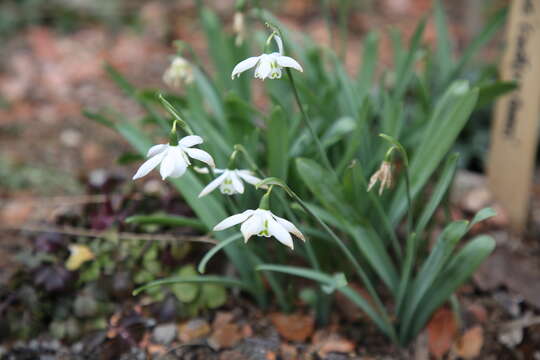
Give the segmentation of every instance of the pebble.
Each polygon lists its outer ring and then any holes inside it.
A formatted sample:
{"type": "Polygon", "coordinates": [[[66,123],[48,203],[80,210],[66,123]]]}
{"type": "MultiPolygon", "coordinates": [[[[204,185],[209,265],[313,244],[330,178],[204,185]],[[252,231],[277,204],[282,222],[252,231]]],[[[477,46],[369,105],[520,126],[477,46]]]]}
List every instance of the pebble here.
{"type": "Polygon", "coordinates": [[[160,344],[167,345],[171,343],[175,339],[177,335],[177,329],[176,324],[172,323],[162,324],[155,327],[152,333],[152,337],[155,342],[160,344]]]}

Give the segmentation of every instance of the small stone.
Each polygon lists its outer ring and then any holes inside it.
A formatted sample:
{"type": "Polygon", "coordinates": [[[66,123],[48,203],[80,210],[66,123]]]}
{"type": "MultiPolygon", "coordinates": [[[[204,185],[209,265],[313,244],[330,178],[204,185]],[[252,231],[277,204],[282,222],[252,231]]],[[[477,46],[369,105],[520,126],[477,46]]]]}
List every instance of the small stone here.
{"type": "Polygon", "coordinates": [[[175,339],[177,335],[177,329],[176,324],[172,323],[165,324],[159,325],[155,327],[152,333],[152,337],[155,342],[166,345],[171,343],[175,339]]]}

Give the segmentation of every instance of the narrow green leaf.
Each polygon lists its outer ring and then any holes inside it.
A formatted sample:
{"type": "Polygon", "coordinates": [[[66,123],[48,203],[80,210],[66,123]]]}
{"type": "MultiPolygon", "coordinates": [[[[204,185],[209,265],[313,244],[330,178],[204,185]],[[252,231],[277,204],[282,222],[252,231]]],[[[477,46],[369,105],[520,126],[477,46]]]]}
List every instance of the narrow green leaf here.
{"type": "Polygon", "coordinates": [[[437,184],[433,191],[418,220],[415,232],[420,237],[425,228],[428,224],[450,186],[452,182],[457,166],[459,156],[458,154],[454,154],[449,157],[444,166],[441,175],[437,184]]]}
{"type": "Polygon", "coordinates": [[[437,70],[439,72],[438,77],[444,79],[449,73],[453,66],[453,47],[448,30],[448,26],[445,14],[445,10],[441,0],[436,0],[435,3],[434,17],[437,35],[436,50],[436,59],[439,66],[437,70]]]}
{"type": "Polygon", "coordinates": [[[463,52],[461,57],[451,73],[447,77],[444,83],[450,83],[452,80],[457,78],[465,66],[493,36],[502,26],[505,22],[508,9],[505,7],[498,11],[488,22],[485,28],[480,33],[469,45],[463,52]]]}
{"type": "Polygon", "coordinates": [[[82,113],[86,117],[109,128],[114,128],[114,123],[111,119],[107,118],[104,114],[100,113],[91,112],[91,111],[84,109],[82,113]]]}
{"type": "Polygon", "coordinates": [[[497,215],[496,211],[492,208],[488,207],[482,209],[478,212],[477,213],[471,222],[469,226],[469,230],[471,228],[478,223],[497,215]]]}
{"type": "Polygon", "coordinates": [[[273,109],[269,118],[267,129],[267,158],[269,170],[272,175],[286,181],[288,173],[289,155],[288,121],[281,107],[275,106],[273,109]]]}
{"type": "Polygon", "coordinates": [[[424,17],[418,24],[410,41],[409,48],[405,58],[404,59],[396,70],[396,85],[393,92],[393,97],[396,99],[400,99],[405,92],[408,86],[414,72],[413,66],[417,58],[417,53],[420,48],[422,36],[428,19],[424,17]]]}
{"type": "Polygon", "coordinates": [[[427,292],[435,282],[435,280],[440,273],[458,242],[468,230],[468,221],[454,221],[446,227],[438,238],[436,245],[420,269],[415,280],[408,290],[406,302],[403,308],[403,314],[399,315],[403,321],[400,330],[400,337],[404,336],[413,320],[413,316],[422,300],[427,292]]]}
{"type": "Polygon", "coordinates": [[[483,85],[479,87],[479,95],[478,102],[476,106],[477,108],[481,108],[490,104],[497,98],[514,90],[517,89],[518,85],[515,81],[499,81],[487,85],[483,85]]]}
{"type": "Polygon", "coordinates": [[[429,291],[419,305],[413,318],[414,320],[410,331],[406,340],[409,341],[417,335],[425,325],[435,310],[443,304],[476,270],[485,259],[491,254],[495,247],[495,242],[490,236],[480,236],[475,238],[471,241],[453,257],[451,261],[437,279],[435,285],[431,287],[429,291]]]}
{"type": "Polygon", "coordinates": [[[207,231],[208,227],[203,224],[200,220],[193,218],[188,218],[183,216],[173,215],[156,214],[154,215],[137,215],[126,218],[125,222],[129,224],[154,224],[168,226],[190,227],[196,229],[203,231],[207,231]]]}
{"type": "Polygon", "coordinates": [[[375,75],[378,55],[379,37],[378,33],[372,31],[367,34],[363,40],[362,57],[361,66],[358,75],[357,83],[358,85],[358,92],[361,99],[370,89],[375,75]]]}
{"type": "Polygon", "coordinates": [[[221,276],[203,276],[199,275],[196,276],[172,277],[153,281],[138,288],[133,291],[133,295],[136,296],[142,292],[154,287],[158,286],[180,284],[190,284],[188,283],[199,284],[212,283],[230,287],[238,287],[249,292],[251,288],[241,281],[233,278],[221,276]]]}
{"type": "Polygon", "coordinates": [[[352,226],[347,230],[353,237],[356,244],[369,263],[391,292],[396,292],[397,290],[399,278],[394,265],[382,241],[372,229],[363,227],[352,226]]]}
{"type": "Polygon", "coordinates": [[[198,266],[198,270],[201,274],[205,272],[207,263],[212,259],[214,255],[227,246],[238,240],[242,239],[241,233],[237,233],[222,241],[210,249],[204,256],[201,260],[198,266]]]}
{"type": "MultiPolygon", "coordinates": [[[[475,106],[478,94],[478,89],[469,89],[467,81],[456,81],[446,92],[437,103],[433,112],[428,121],[428,125],[423,132],[421,141],[417,148],[418,149],[411,157],[409,170],[411,175],[411,191],[414,198],[418,195],[453,144],[466,123],[475,106]]],[[[389,215],[393,224],[398,224],[407,209],[405,182],[401,181],[393,197],[389,215]]]]}

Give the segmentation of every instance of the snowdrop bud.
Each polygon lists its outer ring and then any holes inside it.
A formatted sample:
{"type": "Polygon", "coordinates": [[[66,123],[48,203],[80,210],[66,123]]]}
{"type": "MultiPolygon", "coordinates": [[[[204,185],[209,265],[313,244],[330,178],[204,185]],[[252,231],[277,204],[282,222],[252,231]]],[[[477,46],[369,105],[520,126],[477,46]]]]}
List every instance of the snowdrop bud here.
{"type": "Polygon", "coordinates": [[[233,24],[233,30],[236,36],[235,39],[235,44],[236,46],[240,46],[242,45],[244,41],[246,36],[245,17],[244,13],[240,11],[236,11],[234,15],[233,24]]]}
{"type": "Polygon", "coordinates": [[[163,76],[163,81],[169,86],[173,88],[180,88],[184,84],[188,85],[192,83],[194,79],[193,68],[192,64],[184,58],[179,56],[176,56],[169,67],[165,72],[163,76]]]}

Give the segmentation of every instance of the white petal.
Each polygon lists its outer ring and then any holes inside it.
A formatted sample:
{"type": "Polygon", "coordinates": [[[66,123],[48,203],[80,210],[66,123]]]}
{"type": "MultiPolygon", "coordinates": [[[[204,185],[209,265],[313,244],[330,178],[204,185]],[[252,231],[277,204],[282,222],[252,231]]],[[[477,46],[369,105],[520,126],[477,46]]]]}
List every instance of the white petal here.
{"type": "Polygon", "coordinates": [[[274,35],[274,40],[276,41],[278,48],[279,54],[282,55],[284,53],[283,42],[280,36],[276,35],[274,35]]]}
{"type": "Polygon", "coordinates": [[[133,177],[133,180],[135,180],[142,177],[146,175],[152,170],[162,161],[164,153],[160,153],[152,157],[143,163],[139,168],[136,173],[133,177]]]}
{"type": "Polygon", "coordinates": [[[174,170],[169,176],[169,177],[176,178],[181,177],[185,173],[188,166],[188,163],[185,161],[181,160],[179,161],[175,161],[175,165],[174,170]]]}
{"type": "MultiPolygon", "coordinates": [[[[193,166],[193,168],[197,173],[204,174],[209,174],[209,170],[207,167],[203,167],[193,166]]],[[[222,174],[227,169],[222,169],[214,168],[213,171],[216,174],[222,174]]]]}
{"type": "Polygon", "coordinates": [[[237,193],[243,194],[244,192],[244,186],[242,182],[237,175],[236,172],[230,172],[230,178],[232,182],[233,187],[237,193]]]}
{"type": "Polygon", "coordinates": [[[259,233],[263,228],[263,220],[261,217],[257,216],[253,216],[243,223],[240,230],[243,235],[245,243],[246,242],[247,242],[250,237],[259,233]]]}
{"type": "Polygon", "coordinates": [[[176,168],[176,162],[181,162],[179,161],[185,162],[181,157],[175,156],[177,152],[173,150],[172,146],[165,154],[160,167],[160,173],[162,177],[163,180],[168,177],[172,175],[176,168]]]}
{"type": "MultiPolygon", "coordinates": [[[[262,181],[262,180],[252,175],[252,172],[248,170],[236,170],[236,174],[246,182],[250,184],[255,185],[262,181]]],[[[260,188],[267,188],[267,186],[264,186],[260,188]]]]}
{"type": "Polygon", "coordinates": [[[263,80],[268,77],[272,70],[271,63],[273,60],[271,56],[267,54],[263,54],[255,71],[255,78],[259,78],[259,79],[263,80]]]}
{"type": "Polygon", "coordinates": [[[206,152],[202,150],[194,148],[185,148],[184,150],[190,157],[201,161],[207,164],[212,167],[215,167],[215,164],[213,158],[206,152]]]}
{"type": "Polygon", "coordinates": [[[195,135],[190,135],[183,138],[179,141],[179,145],[183,147],[190,147],[203,143],[203,139],[199,136],[195,135]]]}
{"type": "Polygon", "coordinates": [[[297,61],[290,57],[286,56],[278,56],[276,60],[278,64],[279,65],[283,67],[290,67],[295,69],[301,72],[303,72],[303,68],[301,66],[297,61]]]}
{"type": "Polygon", "coordinates": [[[305,241],[305,238],[298,228],[292,223],[289,221],[283,218],[281,218],[275,215],[273,215],[273,216],[279,224],[283,226],[289,233],[291,233],[303,241],[305,241]]]}
{"type": "Polygon", "coordinates": [[[270,235],[274,236],[278,241],[289,247],[293,250],[294,247],[291,235],[289,233],[285,228],[272,218],[270,217],[268,220],[268,228],[270,235]]]}
{"type": "Polygon", "coordinates": [[[227,175],[226,173],[223,174],[216,178],[207,185],[201,192],[198,197],[200,198],[201,197],[206,195],[216,189],[225,179],[227,175]]]}
{"type": "Polygon", "coordinates": [[[247,210],[243,212],[244,213],[234,215],[226,218],[216,225],[213,229],[213,231],[220,231],[236,225],[245,221],[254,213],[254,210],[247,210]]]}
{"type": "Polygon", "coordinates": [[[239,76],[243,72],[253,67],[258,63],[259,57],[251,57],[242,61],[235,66],[232,72],[231,78],[234,79],[235,76],[239,76]]]}
{"type": "Polygon", "coordinates": [[[168,146],[168,144],[159,144],[153,146],[148,150],[147,157],[151,157],[156,155],[164,151],[165,151],[168,146]]]}

